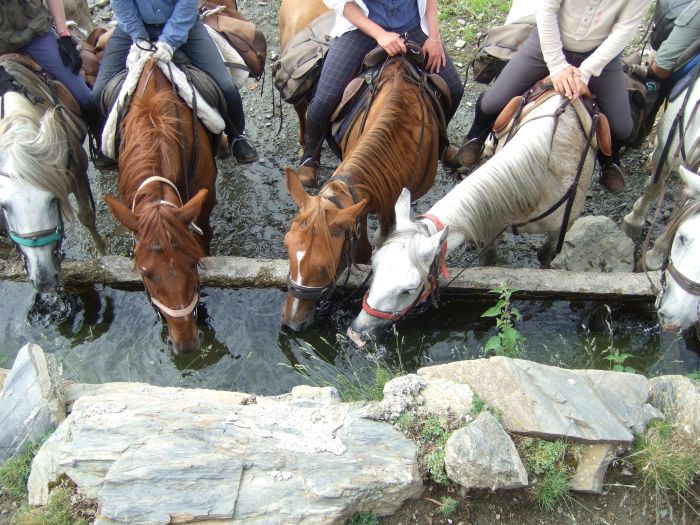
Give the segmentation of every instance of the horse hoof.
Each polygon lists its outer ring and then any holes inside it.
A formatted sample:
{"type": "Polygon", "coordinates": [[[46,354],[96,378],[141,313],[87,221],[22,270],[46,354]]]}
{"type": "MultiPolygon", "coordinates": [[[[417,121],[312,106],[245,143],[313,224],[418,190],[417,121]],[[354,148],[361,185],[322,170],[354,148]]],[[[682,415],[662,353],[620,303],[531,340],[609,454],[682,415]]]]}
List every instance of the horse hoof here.
{"type": "Polygon", "coordinates": [[[633,240],[639,240],[642,235],[642,228],[630,222],[629,222],[626,217],[621,225],[621,229],[629,239],[633,240]]]}

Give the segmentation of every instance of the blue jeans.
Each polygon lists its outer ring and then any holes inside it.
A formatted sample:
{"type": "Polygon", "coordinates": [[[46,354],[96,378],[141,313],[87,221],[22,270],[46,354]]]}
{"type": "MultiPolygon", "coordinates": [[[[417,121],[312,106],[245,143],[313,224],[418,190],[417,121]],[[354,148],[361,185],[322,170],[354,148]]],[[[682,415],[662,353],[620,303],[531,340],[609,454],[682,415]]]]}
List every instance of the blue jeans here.
{"type": "MultiPolygon", "coordinates": [[[[242,102],[240,94],[223,62],[216,46],[201,21],[197,20],[195,24],[189,32],[187,41],[179,48],[189,59],[192,64],[206,73],[215,81],[220,88],[226,101],[228,117],[235,129],[227,129],[227,135],[236,136],[244,131],[245,125],[242,102]]],[[[93,90],[93,99],[98,106],[103,91],[110,80],[125,68],[126,59],[132,44],[131,36],[117,27],[107,45],[93,90]]],[[[156,42],[162,30],[162,26],[144,25],[151,40],[156,42]]]]}
{"type": "Polygon", "coordinates": [[[31,43],[24,47],[24,51],[29,55],[57,80],[61,82],[67,87],[78,103],[83,113],[86,117],[90,117],[96,111],[96,107],[93,103],[90,89],[80,74],[75,74],[67,67],[63,64],[62,59],[59,53],[56,34],[52,30],[34,39],[31,43]]]}

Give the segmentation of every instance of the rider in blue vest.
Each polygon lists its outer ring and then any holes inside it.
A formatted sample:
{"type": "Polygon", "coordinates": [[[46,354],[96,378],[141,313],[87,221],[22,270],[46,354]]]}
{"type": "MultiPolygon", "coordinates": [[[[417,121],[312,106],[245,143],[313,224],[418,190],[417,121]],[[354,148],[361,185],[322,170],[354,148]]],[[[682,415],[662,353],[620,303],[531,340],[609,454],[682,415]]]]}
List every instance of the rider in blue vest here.
{"type": "Polygon", "coordinates": [[[240,94],[224,64],[219,52],[199,17],[197,0],[110,0],[117,22],[117,26],[107,45],[93,90],[93,98],[98,104],[107,82],[124,69],[129,51],[138,47],[145,49],[155,43],[154,57],[166,63],[170,61],[176,49],[180,49],[189,59],[193,65],[207,73],[219,85],[227,104],[227,133],[233,155],[239,163],[250,163],[258,160],[257,153],[245,134],[245,119],[240,94]]]}

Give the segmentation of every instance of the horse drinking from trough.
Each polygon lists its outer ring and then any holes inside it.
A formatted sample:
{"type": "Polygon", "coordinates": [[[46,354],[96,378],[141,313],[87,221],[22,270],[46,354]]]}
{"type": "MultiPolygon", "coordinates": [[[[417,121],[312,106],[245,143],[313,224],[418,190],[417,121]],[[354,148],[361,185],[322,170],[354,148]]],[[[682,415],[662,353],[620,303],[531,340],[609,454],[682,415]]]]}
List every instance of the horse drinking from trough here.
{"type": "Polygon", "coordinates": [[[377,213],[379,221],[378,238],[385,238],[394,222],[393,204],[404,186],[410,188],[415,198],[424,195],[434,182],[438,162],[439,132],[437,116],[421,85],[409,74],[405,56],[389,60],[375,80],[373,101],[362,117],[355,120],[346,131],[340,145],[343,161],[315,197],[306,193],[296,173],[290,168],[285,169],[288,190],[300,209],[285,237],[285,246],[289,254],[290,268],[287,299],[283,309],[283,323],[296,331],[312,323],[317,300],[335,285],[339,272],[345,268],[349,273],[352,262],[368,262],[371,250],[367,234],[367,214],[377,213]]]}
{"type": "Polygon", "coordinates": [[[390,325],[406,316],[413,308],[436,292],[439,286],[438,275],[442,271],[446,278],[445,255],[470,240],[480,249],[488,246],[508,227],[514,226],[519,233],[565,232],[581,212],[592,175],[596,152],[595,144],[587,145],[594,139],[596,116],[587,119],[580,99],[571,103],[560,95],[554,94],[538,104],[520,120],[513,121],[502,130],[506,134],[509,127],[515,132],[509,141],[502,135],[496,154],[435,204],[427,213],[413,220],[410,216],[410,193],[404,190],[396,204],[396,228],[372,258],[373,278],[370,288],[363,300],[363,308],[348,330],[348,337],[361,348],[390,325]]]}
{"type": "Polygon", "coordinates": [[[37,292],[51,291],[60,287],[61,244],[65,233],[63,219],[73,217],[74,212],[68,197],[72,192],[78,203],[77,217],[88,230],[100,255],[105,252],[105,243],[95,227],[94,203],[87,175],[87,156],[81,145],[87,127],[78,114],[71,111],[57,97],[57,90],[66,90],[51,80],[43,81],[16,56],[7,55],[0,61],[20,87],[18,92],[9,91],[3,95],[0,104],[0,200],[7,232],[22,257],[28,277],[37,292]]]}
{"type": "Polygon", "coordinates": [[[187,104],[177,95],[171,82],[153,59],[145,63],[121,126],[122,141],[119,150],[119,188],[121,200],[108,196],[104,197],[116,219],[133,232],[135,239],[134,255],[136,267],[153,304],[168,324],[168,341],[175,353],[184,353],[198,350],[202,333],[197,328],[195,315],[199,297],[198,265],[209,250],[212,234],[209,218],[215,203],[216,166],[213,151],[213,138],[187,104]]]}

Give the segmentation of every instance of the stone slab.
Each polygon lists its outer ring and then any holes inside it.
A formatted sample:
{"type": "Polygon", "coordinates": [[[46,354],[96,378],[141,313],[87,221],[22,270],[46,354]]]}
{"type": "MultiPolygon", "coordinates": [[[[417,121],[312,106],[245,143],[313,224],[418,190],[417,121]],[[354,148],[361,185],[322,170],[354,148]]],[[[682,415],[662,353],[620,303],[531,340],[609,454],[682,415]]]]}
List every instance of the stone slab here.
{"type": "Polygon", "coordinates": [[[578,461],[577,468],[569,483],[569,487],[574,491],[587,493],[602,494],[604,481],[608,466],[615,457],[612,444],[598,444],[585,446],[582,454],[578,461]]]}

